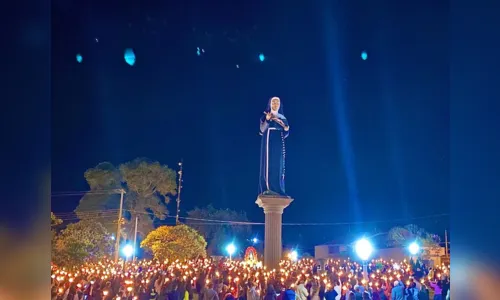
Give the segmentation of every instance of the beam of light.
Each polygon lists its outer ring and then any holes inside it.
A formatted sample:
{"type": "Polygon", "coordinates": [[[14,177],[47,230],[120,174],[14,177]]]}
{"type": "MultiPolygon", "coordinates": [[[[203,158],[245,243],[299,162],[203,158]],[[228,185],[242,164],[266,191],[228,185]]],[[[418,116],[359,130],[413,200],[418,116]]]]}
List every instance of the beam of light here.
{"type": "MultiPolygon", "coordinates": [[[[402,150],[400,137],[403,136],[401,129],[405,127],[401,125],[400,115],[397,111],[397,104],[392,87],[394,84],[394,80],[388,70],[390,63],[386,55],[382,55],[377,58],[381,65],[377,78],[379,81],[378,85],[382,94],[384,114],[384,124],[389,143],[389,152],[390,164],[389,168],[392,172],[394,180],[397,181],[395,185],[403,218],[410,218],[408,204],[411,203],[408,195],[407,180],[408,177],[405,170],[409,170],[408,163],[405,159],[402,150]]],[[[384,33],[382,29],[377,38],[384,45],[389,45],[388,38],[384,33]]]]}
{"type": "Polygon", "coordinates": [[[349,196],[349,203],[352,207],[351,215],[358,221],[363,219],[358,197],[358,191],[356,179],[354,150],[352,149],[349,124],[347,119],[345,87],[342,79],[346,77],[346,71],[343,66],[342,37],[337,24],[343,22],[342,17],[343,12],[341,7],[331,7],[335,4],[325,1],[319,1],[323,4],[318,7],[319,12],[322,17],[323,34],[325,42],[325,53],[327,64],[327,77],[332,83],[328,85],[334,90],[331,92],[335,118],[337,125],[337,135],[341,149],[342,161],[344,170],[346,177],[349,196]],[[335,15],[331,14],[338,11],[335,15]]]}
{"type": "Polygon", "coordinates": [[[133,66],[134,65],[136,61],[136,57],[134,52],[133,49],[129,48],[127,48],[124,53],[124,59],[127,64],[131,66],[133,66]]]}

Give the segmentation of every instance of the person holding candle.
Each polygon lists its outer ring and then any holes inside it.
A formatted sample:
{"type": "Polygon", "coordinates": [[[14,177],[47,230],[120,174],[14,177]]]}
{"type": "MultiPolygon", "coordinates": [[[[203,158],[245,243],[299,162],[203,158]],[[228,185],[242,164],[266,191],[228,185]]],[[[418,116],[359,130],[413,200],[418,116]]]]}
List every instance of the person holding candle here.
{"type": "Polygon", "coordinates": [[[393,287],[391,293],[391,300],[406,300],[404,299],[405,293],[405,288],[404,284],[400,280],[396,280],[393,285],[393,287]]]}
{"type": "Polygon", "coordinates": [[[433,300],[442,300],[442,282],[440,281],[431,281],[430,284],[431,287],[434,291],[434,295],[433,300]]]}

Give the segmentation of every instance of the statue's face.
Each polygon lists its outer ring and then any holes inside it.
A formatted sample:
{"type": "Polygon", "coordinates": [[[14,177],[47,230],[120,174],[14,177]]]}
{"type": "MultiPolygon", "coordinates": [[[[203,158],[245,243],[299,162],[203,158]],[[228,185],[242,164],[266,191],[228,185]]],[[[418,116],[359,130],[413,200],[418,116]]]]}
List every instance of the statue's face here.
{"type": "Polygon", "coordinates": [[[271,102],[271,110],[274,111],[278,111],[280,106],[280,100],[278,99],[273,99],[271,102]]]}

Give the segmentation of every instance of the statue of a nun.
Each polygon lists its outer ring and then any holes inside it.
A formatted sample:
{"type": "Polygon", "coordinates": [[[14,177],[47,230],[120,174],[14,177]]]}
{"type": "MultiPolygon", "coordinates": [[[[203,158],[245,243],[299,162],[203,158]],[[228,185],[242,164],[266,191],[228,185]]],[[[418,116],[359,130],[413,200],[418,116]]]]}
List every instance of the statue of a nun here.
{"type": "Polygon", "coordinates": [[[260,179],[259,194],[267,195],[286,196],[285,189],[285,140],[289,134],[289,127],[288,122],[283,113],[283,106],[279,97],[272,97],[269,101],[266,109],[260,120],[261,150],[260,179]]]}

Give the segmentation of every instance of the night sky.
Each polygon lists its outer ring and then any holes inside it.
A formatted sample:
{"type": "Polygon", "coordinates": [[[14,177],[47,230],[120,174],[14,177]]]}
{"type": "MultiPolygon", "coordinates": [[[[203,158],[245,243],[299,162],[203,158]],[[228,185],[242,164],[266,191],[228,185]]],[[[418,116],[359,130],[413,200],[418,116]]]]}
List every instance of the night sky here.
{"type": "MultiPolygon", "coordinates": [[[[413,223],[442,235],[449,226],[447,217],[400,221],[390,220],[418,218],[449,212],[449,55],[447,7],[443,2],[426,1],[410,4],[393,1],[263,1],[103,1],[53,1],[52,14],[52,192],[89,190],[83,175],[85,170],[106,160],[116,165],[140,157],[147,157],[175,168],[180,159],[184,159],[183,211],[211,203],[217,207],[246,211],[250,221],[264,222],[263,212],[255,203],[258,185],[260,147],[259,120],[270,96],[281,97],[291,133],[287,141],[287,192],[296,200],[285,210],[284,223],[330,223],[388,221],[354,226],[285,226],[284,243],[309,249],[315,244],[332,240],[348,230],[363,232],[383,231],[395,225],[413,223]],[[134,48],[137,61],[133,67],[125,63],[123,53],[126,48],[134,48]],[[84,60],[79,64],[74,56],[80,52],[84,60]],[[267,57],[262,63],[258,58],[261,52],[267,57]],[[361,59],[362,50],[369,58],[361,59]],[[198,57],[197,47],[204,50],[198,57]]],[[[69,213],[77,206],[80,196],[52,198],[52,211],[69,213]]],[[[256,226],[254,231],[261,236],[264,226],[256,226]]]]}

